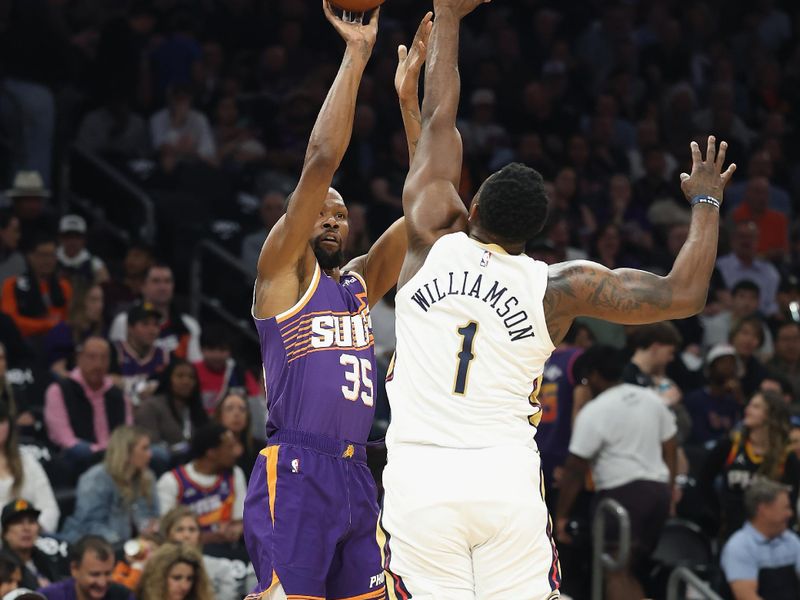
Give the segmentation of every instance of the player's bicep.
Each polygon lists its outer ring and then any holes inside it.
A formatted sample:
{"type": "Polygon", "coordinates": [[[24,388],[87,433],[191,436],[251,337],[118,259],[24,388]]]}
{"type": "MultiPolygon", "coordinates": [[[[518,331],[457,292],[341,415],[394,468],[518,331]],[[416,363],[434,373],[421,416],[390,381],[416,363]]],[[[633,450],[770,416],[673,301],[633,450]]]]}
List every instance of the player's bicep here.
{"type": "Polygon", "coordinates": [[[314,226],[326,199],[333,172],[312,160],[305,165],[296,189],[292,193],[286,212],[271,230],[260,252],[258,263],[258,275],[260,280],[269,279],[281,272],[294,268],[297,263],[305,254],[314,226]]]}
{"type": "Polygon", "coordinates": [[[468,213],[456,189],[451,182],[438,178],[423,185],[407,185],[403,192],[406,229],[409,249],[415,251],[421,248],[429,248],[440,236],[457,231],[466,230],[468,213]]]}

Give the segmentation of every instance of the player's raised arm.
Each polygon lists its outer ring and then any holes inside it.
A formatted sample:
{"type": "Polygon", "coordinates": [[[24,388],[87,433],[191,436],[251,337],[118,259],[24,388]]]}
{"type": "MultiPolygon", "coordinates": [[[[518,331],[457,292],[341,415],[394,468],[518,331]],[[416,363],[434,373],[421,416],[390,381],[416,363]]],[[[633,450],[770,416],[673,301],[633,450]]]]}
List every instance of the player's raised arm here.
{"type": "Polygon", "coordinates": [[[361,79],[376,39],[379,10],[376,10],[368,24],[346,23],[334,15],[328,0],[323,0],[323,9],[327,18],[346,42],[346,47],[340,68],[321,109],[311,134],[301,175],[285,215],[272,230],[262,249],[258,264],[258,279],[260,284],[285,274],[296,272],[299,261],[305,256],[309,246],[308,240],[327,195],[334,173],[338,168],[348,146],[351,137],[357,94],[361,79]]]}
{"type": "Polygon", "coordinates": [[[405,183],[403,194],[403,204],[409,242],[409,248],[398,285],[402,286],[420,267],[430,247],[441,235],[466,228],[467,212],[457,192],[462,166],[462,147],[460,135],[456,127],[456,118],[460,95],[460,78],[458,68],[458,48],[461,19],[486,0],[434,0],[435,18],[428,49],[425,79],[425,94],[422,106],[422,128],[420,140],[405,183]]]}
{"type": "Polygon", "coordinates": [[[678,255],[670,273],[663,277],[644,271],[633,269],[610,270],[601,265],[587,261],[571,261],[551,266],[544,303],[549,333],[554,343],[559,343],[575,316],[587,316],[625,324],[640,324],[688,317],[701,311],[705,304],[711,275],[716,260],[719,226],[719,213],[724,189],[736,168],[733,163],[723,172],[727,144],[723,141],[717,154],[714,136],[709,136],[705,161],[696,142],[691,142],[692,162],[692,174],[681,173],[682,190],[692,205],[690,230],[688,238],[678,255]]]}
{"type": "MultiPolygon", "coordinates": [[[[395,76],[395,88],[397,93],[409,151],[409,158],[412,162],[419,141],[421,130],[421,112],[419,102],[418,86],[421,69],[425,62],[428,42],[432,26],[432,12],[428,12],[420,23],[409,50],[402,44],[398,49],[398,63],[395,76]]],[[[407,236],[404,218],[399,218],[373,245],[368,254],[355,258],[345,268],[346,272],[351,270],[361,273],[367,282],[368,298],[371,307],[378,302],[397,282],[407,249],[407,236]]]]}
{"type": "Polygon", "coordinates": [[[402,45],[398,47],[398,64],[395,75],[395,87],[398,97],[405,132],[409,150],[409,164],[413,160],[420,137],[422,120],[419,99],[419,78],[421,69],[425,62],[432,25],[433,12],[428,12],[421,21],[410,47],[402,45]]]}

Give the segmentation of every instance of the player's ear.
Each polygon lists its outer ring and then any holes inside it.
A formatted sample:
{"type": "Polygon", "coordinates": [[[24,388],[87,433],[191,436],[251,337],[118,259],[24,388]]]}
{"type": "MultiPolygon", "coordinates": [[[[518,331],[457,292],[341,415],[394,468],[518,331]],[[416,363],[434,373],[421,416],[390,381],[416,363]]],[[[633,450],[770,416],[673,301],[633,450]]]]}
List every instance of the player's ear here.
{"type": "Polygon", "coordinates": [[[479,203],[477,197],[473,199],[473,200],[469,208],[469,218],[468,216],[470,222],[474,222],[478,221],[478,209],[479,203]]]}

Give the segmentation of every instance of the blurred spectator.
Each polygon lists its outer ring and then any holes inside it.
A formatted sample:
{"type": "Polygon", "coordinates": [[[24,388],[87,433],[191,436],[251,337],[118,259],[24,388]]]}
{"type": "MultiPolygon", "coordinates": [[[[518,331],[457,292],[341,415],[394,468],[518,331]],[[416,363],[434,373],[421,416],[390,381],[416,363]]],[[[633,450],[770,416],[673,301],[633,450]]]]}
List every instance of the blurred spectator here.
{"type": "Polygon", "coordinates": [[[151,457],[149,434],[144,430],[136,427],[120,426],[114,430],[110,438],[103,463],[93,466],[81,476],[78,482],[76,506],[73,514],[66,519],[60,534],[72,544],[85,534],[99,535],[112,544],[118,545],[138,535],[155,533],[158,529],[159,508],[153,473],[148,468],[151,457]]]}
{"type": "Polygon", "coordinates": [[[781,262],[787,255],[789,250],[788,229],[788,217],[783,213],[769,208],[769,181],[764,177],[753,177],[748,180],[745,190],[743,201],[733,212],[733,218],[735,222],[754,222],[759,230],[757,250],[759,255],[773,262],[781,262]]]}
{"type": "Polygon", "coordinates": [[[36,544],[40,536],[41,527],[39,523],[41,519],[39,510],[24,499],[15,499],[4,505],[0,519],[2,526],[2,536],[3,550],[10,553],[17,558],[22,566],[20,585],[25,588],[36,589],[46,586],[60,578],[60,573],[54,560],[38,548],[36,544]]]}
{"type": "Polygon", "coordinates": [[[508,134],[498,120],[495,113],[496,107],[496,94],[490,89],[482,88],[474,91],[470,97],[470,103],[471,111],[468,119],[460,119],[458,125],[459,130],[463,138],[465,155],[490,161],[495,151],[501,148],[508,141],[508,134]]]}
{"type": "Polygon", "coordinates": [[[230,329],[218,323],[212,323],[203,328],[200,338],[201,352],[203,356],[203,360],[195,362],[194,366],[197,372],[203,406],[209,415],[213,414],[217,406],[227,392],[237,390],[244,394],[245,384],[245,373],[238,365],[233,357],[230,339],[231,335],[230,329]]]}
{"type": "Polygon", "coordinates": [[[215,420],[224,427],[234,433],[242,447],[243,451],[237,462],[242,471],[249,477],[259,453],[266,443],[253,437],[251,425],[252,419],[249,404],[244,396],[236,393],[229,392],[220,403],[216,406],[214,414],[215,420]]]}
{"type": "Polygon", "coordinates": [[[4,599],[7,597],[16,597],[15,591],[19,589],[20,583],[22,578],[21,567],[19,560],[4,549],[4,551],[0,551],[0,598],[4,599]]]}
{"type": "Polygon", "coordinates": [[[134,600],[133,594],[125,587],[112,582],[111,578],[114,565],[114,551],[110,544],[101,537],[94,535],[86,535],[70,548],[70,562],[71,578],[50,585],[39,590],[48,600],[134,600]]]}
{"type": "MultiPolygon", "coordinates": [[[[759,308],[761,292],[756,283],[746,279],[737,282],[732,288],[730,309],[724,309],[712,316],[703,316],[701,320],[704,331],[703,343],[707,347],[728,342],[731,330],[736,323],[742,319],[756,314],[759,308]]],[[[759,357],[771,357],[774,347],[772,337],[768,327],[764,323],[763,330],[764,342],[759,349],[759,357]]]]}
{"type": "Polygon", "coordinates": [[[263,145],[241,117],[238,110],[237,101],[234,96],[225,96],[218,101],[216,109],[216,117],[214,129],[215,143],[217,150],[217,163],[237,170],[246,164],[264,159],[266,151],[263,145]]]}
{"type": "Polygon", "coordinates": [[[343,249],[346,261],[367,254],[372,245],[369,233],[368,225],[370,221],[367,218],[367,210],[362,204],[352,203],[348,206],[348,215],[349,231],[346,244],[343,249]]]}
{"type": "Polygon", "coordinates": [[[588,258],[587,253],[571,245],[570,223],[565,213],[557,212],[551,216],[549,225],[546,233],[547,239],[551,244],[554,256],[551,262],[561,262],[569,260],[580,260],[588,258]]]}
{"type": "Polygon", "coordinates": [[[750,153],[748,158],[746,178],[737,178],[737,181],[732,181],[725,191],[725,206],[734,209],[738,208],[743,199],[751,180],[757,178],[764,178],[768,181],[769,193],[768,208],[790,215],[793,211],[791,197],[787,191],[773,182],[776,176],[776,160],[770,155],[770,151],[765,147],[750,153]]]}
{"type": "Polygon", "coordinates": [[[781,397],[773,392],[758,392],[754,394],[745,409],[742,428],[719,440],[707,457],[701,475],[701,483],[706,486],[711,507],[716,505],[717,478],[721,476],[721,483],[718,500],[721,511],[721,539],[726,539],[745,523],[744,492],[759,478],[782,482],[791,487],[792,507],[796,503],[800,481],[800,460],[788,450],[790,422],[788,410],[781,397]]]}
{"type": "Polygon", "coordinates": [[[26,337],[39,336],[47,333],[66,317],[67,307],[72,295],[72,286],[64,279],[58,276],[56,272],[57,262],[55,241],[50,237],[40,235],[27,244],[26,257],[28,269],[24,274],[7,278],[3,283],[0,307],[3,311],[13,318],[22,335],[26,337]]]}
{"type": "Polygon", "coordinates": [[[8,352],[6,346],[0,341],[0,407],[6,406],[12,422],[21,428],[30,428],[36,423],[36,417],[33,412],[35,409],[24,385],[17,384],[11,381],[9,371],[8,352]]]}
{"type": "Polygon", "coordinates": [[[792,385],[795,401],[800,400],[800,324],[793,321],[788,321],[778,326],[775,339],[775,354],[767,364],[768,367],[786,377],[792,385]]]}
{"type": "Polygon", "coordinates": [[[541,407],[541,420],[537,426],[536,441],[540,453],[543,476],[549,493],[545,496],[551,509],[555,507],[553,503],[556,498],[552,489],[557,488],[561,475],[561,467],[569,454],[568,449],[574,417],[589,398],[589,391],[585,384],[575,378],[574,366],[583,349],[575,345],[575,336],[579,328],[573,324],[546,363],[540,390],[537,398],[541,407]]]}
{"type": "Polygon", "coordinates": [[[740,280],[747,279],[753,281],[761,290],[760,310],[767,317],[774,315],[778,309],[775,301],[780,279],[777,269],[770,263],[757,257],[758,240],[759,236],[757,225],[751,221],[739,221],[735,225],[731,240],[731,252],[717,259],[717,267],[722,275],[728,289],[732,289],[740,280]]]}
{"type": "Polygon", "coordinates": [[[169,352],[162,347],[157,347],[155,344],[160,332],[160,314],[150,303],[135,304],[127,313],[127,341],[115,343],[118,366],[123,388],[134,404],[138,405],[142,399],[151,396],[157,386],[155,379],[166,367],[170,358],[169,352]]]}
{"type": "Polygon", "coordinates": [[[22,275],[27,269],[24,257],[19,250],[20,232],[20,224],[19,220],[10,209],[0,209],[0,283],[9,277],[22,275]]]}
{"type": "MultiPolygon", "coordinates": [[[[161,329],[157,345],[176,356],[194,362],[202,359],[199,342],[200,326],[192,316],[178,311],[173,305],[174,281],[172,269],[164,263],[154,263],[148,268],[141,290],[142,302],[151,304],[161,314],[161,329]]],[[[119,313],[113,321],[108,336],[113,343],[127,340],[127,313],[119,313]]]]}
{"type": "Polygon", "coordinates": [[[26,498],[31,504],[31,509],[36,510],[40,525],[44,531],[53,532],[57,530],[60,514],[60,510],[55,498],[50,482],[43,468],[35,457],[20,448],[15,427],[11,420],[8,405],[0,402],[0,474],[0,505],[5,505],[17,498],[26,498]]]}
{"type": "Polygon", "coordinates": [[[214,600],[213,590],[203,565],[203,558],[199,550],[190,545],[165,543],[149,559],[144,569],[137,594],[137,600],[214,600]]]}
{"type": "Polygon", "coordinates": [[[152,248],[145,244],[139,243],[134,243],[127,249],[123,262],[123,272],[121,277],[116,277],[104,283],[103,288],[105,296],[105,314],[109,320],[118,313],[128,308],[139,296],[148,271],[154,260],[152,248]]]}
{"type": "Polygon", "coordinates": [[[600,220],[609,222],[618,228],[625,246],[648,251],[652,248],[653,242],[646,212],[640,204],[633,202],[633,193],[630,181],[626,175],[620,174],[611,175],[608,187],[608,207],[606,216],[601,216],[600,220]]]}
{"type": "Polygon", "coordinates": [[[192,73],[202,58],[202,49],[193,32],[193,17],[189,7],[177,7],[168,13],[166,18],[161,21],[168,34],[161,38],[149,56],[157,94],[162,95],[178,86],[187,86],[192,78],[192,73]]]}
{"type": "Polygon", "coordinates": [[[191,444],[192,461],[160,476],[157,486],[160,510],[163,515],[177,505],[189,506],[197,515],[202,531],[201,538],[204,544],[235,542],[241,538],[244,501],[246,490],[246,477],[236,463],[242,452],[242,448],[233,433],[215,422],[195,431],[191,444]]]}
{"type": "Polygon", "coordinates": [[[740,381],[744,395],[748,397],[753,394],[767,374],[767,370],[757,358],[758,352],[764,342],[764,323],[758,316],[752,315],[741,319],[733,325],[729,335],[729,341],[736,351],[738,359],[742,367],[740,374],[740,381]]]}
{"type": "MultiPolygon", "coordinates": [[[[202,547],[200,543],[200,527],[197,515],[189,508],[185,506],[176,506],[162,517],[160,530],[163,539],[169,542],[191,546],[202,552],[202,547]]],[[[230,560],[203,554],[203,565],[213,588],[215,600],[238,600],[242,597],[238,593],[230,560]]]]}
{"type": "Polygon", "coordinates": [[[691,426],[691,421],[682,402],[683,393],[679,386],[666,375],[667,366],[671,364],[675,358],[675,352],[680,348],[682,341],[680,334],[671,322],[662,322],[636,327],[629,336],[629,342],[634,351],[629,363],[624,367],[622,377],[623,382],[649,388],[656,392],[676,416],[680,439],[684,440],[688,436],[691,426]]]}
{"type": "Polygon", "coordinates": [[[110,345],[105,339],[90,335],[79,348],[77,356],[77,367],[69,373],[69,377],[53,384],[47,389],[45,404],[45,421],[50,439],[63,453],[64,460],[72,469],[74,474],[78,474],[88,467],[96,453],[103,451],[107,446],[111,433],[117,426],[133,423],[130,403],[121,390],[115,386],[109,374],[110,358],[110,345]]]}
{"type": "Polygon", "coordinates": [[[677,433],[674,417],[655,393],[639,386],[622,383],[622,362],[615,349],[598,345],[586,350],[576,361],[574,372],[577,380],[586,380],[593,397],[576,416],[569,451],[560,485],[557,514],[558,539],[563,543],[571,542],[566,527],[572,506],[590,470],[597,491],[596,501],[612,497],[629,512],[631,529],[631,555],[629,563],[620,570],[607,573],[606,593],[609,598],[644,598],[642,583],[647,571],[647,560],[657,543],[663,526],[670,514],[676,465],[677,433]]]}
{"type": "Polygon", "coordinates": [[[721,563],[726,579],[731,589],[734,600],[747,600],[758,598],[773,600],[788,600],[800,597],[800,540],[788,527],[792,514],[788,490],[785,486],[771,481],[760,481],[754,483],[745,493],[744,502],[748,520],[728,541],[722,550],[721,563]]]}
{"type": "Polygon", "coordinates": [[[136,424],[149,432],[153,445],[153,456],[160,463],[156,470],[162,472],[168,468],[174,455],[184,454],[188,449],[188,443],[196,431],[208,422],[208,416],[202,405],[197,374],[195,367],[181,359],[174,359],[162,373],[154,396],[144,400],[137,410],[135,416],[136,424]]]}
{"type": "Polygon", "coordinates": [[[51,195],[38,171],[18,171],[14,178],[13,187],[5,192],[5,197],[12,199],[12,209],[20,224],[20,229],[23,240],[29,240],[35,235],[49,234],[53,233],[50,210],[45,200],[51,195]]]}
{"type": "Polygon", "coordinates": [[[192,98],[190,89],[183,85],[174,85],[168,93],[168,106],[154,114],[150,121],[150,131],[153,147],[159,155],[162,169],[166,172],[172,172],[178,164],[200,160],[210,165],[215,165],[217,160],[217,152],[211,129],[207,117],[192,108],[192,98]]]}
{"type": "Polygon", "coordinates": [[[44,341],[44,347],[47,357],[47,362],[54,374],[62,378],[68,377],[70,371],[75,368],[76,348],[84,342],[89,336],[102,336],[105,330],[103,316],[104,299],[102,287],[96,284],[82,288],[76,288],[70,303],[66,320],[58,323],[47,335],[44,341]]]}
{"type": "Polygon", "coordinates": [[[142,573],[147,561],[159,546],[161,541],[157,533],[140,535],[124,543],[123,548],[124,558],[116,563],[111,579],[116,583],[123,585],[130,590],[134,590],[138,588],[142,573]]]}
{"type": "Polygon", "coordinates": [[[638,262],[634,257],[627,254],[623,246],[620,229],[616,224],[610,223],[606,223],[597,229],[592,246],[591,258],[610,269],[638,266],[638,262]]]}
{"type": "Polygon", "coordinates": [[[765,377],[761,382],[758,390],[775,392],[781,396],[786,404],[793,410],[797,409],[792,386],[788,379],[781,374],[772,371],[768,371],[765,377]]]}
{"type": "Polygon", "coordinates": [[[689,392],[684,398],[684,404],[691,418],[691,431],[686,441],[689,444],[704,444],[718,439],[728,434],[739,421],[745,400],[738,377],[740,370],[735,348],[726,344],[718,344],[711,348],[705,359],[705,369],[708,385],[702,388],[689,392]]]}
{"type": "Polygon", "coordinates": [[[276,191],[269,191],[262,196],[259,212],[261,227],[256,231],[245,236],[242,241],[241,258],[246,268],[250,269],[255,277],[258,259],[267,235],[283,214],[286,197],[283,193],[276,191]]]}
{"type": "Polygon", "coordinates": [[[665,275],[670,272],[677,256],[687,239],[689,232],[689,224],[688,220],[680,220],[666,225],[664,229],[664,234],[663,245],[659,243],[661,235],[657,237],[654,243],[651,235],[650,241],[653,245],[650,260],[651,264],[646,269],[659,274],[665,275]]]}
{"type": "Polygon", "coordinates": [[[149,154],[149,144],[147,127],[144,119],[131,110],[130,100],[118,91],[104,104],[85,115],[79,126],[76,144],[85,150],[96,153],[107,158],[117,160],[130,160],[144,157],[149,154]]]}
{"type": "Polygon", "coordinates": [[[86,286],[96,283],[101,284],[109,280],[109,274],[102,259],[89,253],[86,247],[87,226],[83,217],[73,214],[69,214],[62,217],[59,224],[59,238],[60,244],[57,249],[57,256],[60,273],[69,280],[74,287],[79,285],[86,286]]]}

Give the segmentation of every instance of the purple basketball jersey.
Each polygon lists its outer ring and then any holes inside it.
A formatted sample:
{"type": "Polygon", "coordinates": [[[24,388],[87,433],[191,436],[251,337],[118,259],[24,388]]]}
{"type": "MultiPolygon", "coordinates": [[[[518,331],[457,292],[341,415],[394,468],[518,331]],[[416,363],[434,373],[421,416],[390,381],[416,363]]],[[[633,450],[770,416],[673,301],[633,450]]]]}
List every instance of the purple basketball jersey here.
{"type": "Polygon", "coordinates": [[[367,439],[374,416],[374,343],[365,283],[361,277],[352,273],[342,274],[339,284],[317,266],[309,289],[293,308],[273,318],[255,320],[260,340],[268,402],[267,437],[279,430],[299,431],[364,444],[367,439]]]}

